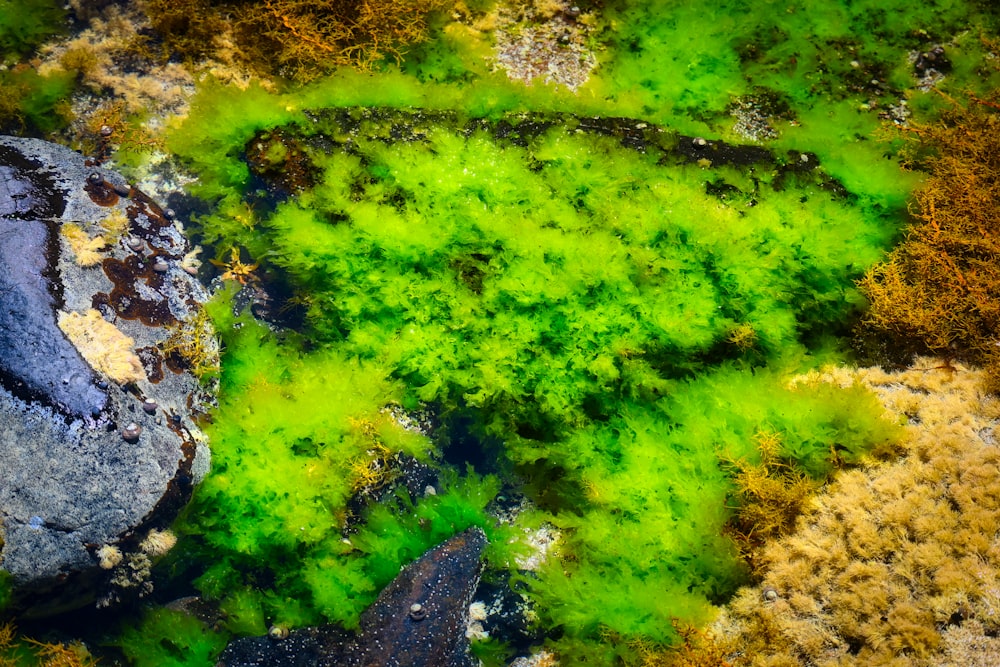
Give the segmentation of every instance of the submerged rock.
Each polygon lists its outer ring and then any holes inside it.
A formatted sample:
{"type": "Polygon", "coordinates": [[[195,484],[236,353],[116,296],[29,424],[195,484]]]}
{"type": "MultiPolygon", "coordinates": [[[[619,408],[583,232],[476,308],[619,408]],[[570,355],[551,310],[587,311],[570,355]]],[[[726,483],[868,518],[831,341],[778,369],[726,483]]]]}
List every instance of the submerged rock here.
{"type": "Polygon", "coordinates": [[[358,633],[354,636],[333,625],[292,631],[287,636],[255,637],[239,639],[231,643],[219,658],[218,667],[331,667],[335,665],[354,667],[377,665],[388,667],[471,667],[474,663],[468,652],[467,626],[469,606],[478,583],[482,567],[481,558],[488,540],[481,529],[473,527],[437,546],[404,568],[362,615],[358,633]]]}
{"type": "Polygon", "coordinates": [[[143,586],[141,579],[118,570],[141,571],[140,561],[155,555],[144,548],[186,501],[193,485],[208,471],[208,451],[193,420],[212,396],[190,371],[192,364],[211,365],[218,351],[206,319],[197,314],[208,295],[183,267],[189,246],[180,229],[149,199],[112,172],[88,165],[84,157],[63,147],[38,140],[0,137],[0,567],[10,574],[15,614],[41,616],[80,606],[102,595],[116,597],[115,587],[143,586]]]}

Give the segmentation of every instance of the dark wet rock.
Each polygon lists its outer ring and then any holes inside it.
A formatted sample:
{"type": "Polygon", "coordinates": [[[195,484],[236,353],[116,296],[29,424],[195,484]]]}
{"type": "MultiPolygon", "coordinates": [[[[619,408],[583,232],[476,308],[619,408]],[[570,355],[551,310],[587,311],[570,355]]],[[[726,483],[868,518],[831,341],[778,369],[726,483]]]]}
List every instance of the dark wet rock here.
{"type": "MultiPolygon", "coordinates": [[[[191,373],[159,369],[169,342],[187,331],[206,293],[181,267],[189,243],[159,207],[113,172],[87,165],[83,157],[63,147],[38,140],[0,137],[0,566],[11,575],[14,597],[11,612],[36,617],[82,606],[117,586],[142,584],[115,570],[155,556],[148,534],[170,522],[208,467],[208,451],[193,420],[212,398],[191,373]],[[126,243],[136,237],[144,242],[139,254],[126,243]],[[153,271],[155,261],[167,264],[165,271],[153,271]],[[156,404],[155,410],[142,409],[146,400],[156,404]]],[[[202,325],[205,350],[214,355],[214,342],[202,325]]]]}
{"type": "MultiPolygon", "coordinates": [[[[527,586],[523,580],[512,580],[509,574],[499,572],[499,578],[492,581],[482,581],[475,594],[475,601],[480,604],[483,616],[477,629],[473,623],[473,631],[477,630],[498,644],[506,646],[512,655],[529,656],[533,648],[541,645],[545,638],[544,632],[533,619],[536,615],[534,606],[525,593],[527,586]]],[[[524,577],[526,573],[522,572],[517,577],[524,577]]]]}
{"type": "Polygon", "coordinates": [[[913,64],[916,75],[920,78],[931,76],[937,73],[942,74],[946,74],[950,72],[952,68],[951,62],[946,55],[945,49],[941,45],[936,45],[927,51],[917,54],[913,64]]]}
{"type": "Polygon", "coordinates": [[[707,166],[731,166],[744,167],[759,164],[773,164],[777,162],[775,156],[767,149],[759,146],[749,145],[736,145],[717,140],[707,140],[703,138],[682,136],[677,143],[676,152],[685,162],[703,163],[707,166]]]}
{"type": "Polygon", "coordinates": [[[52,288],[48,275],[58,242],[52,221],[63,214],[65,205],[55,186],[50,174],[26,167],[23,156],[14,148],[0,144],[0,296],[3,306],[0,310],[0,370],[10,381],[3,383],[23,397],[42,399],[77,417],[86,417],[98,414],[104,409],[107,397],[96,385],[97,377],[69,341],[60,334],[53,314],[62,293],[52,288]]]}
{"type": "Polygon", "coordinates": [[[343,648],[353,635],[333,625],[291,630],[286,638],[280,639],[268,636],[245,638],[233,641],[220,657],[216,667],[317,667],[330,655],[342,655],[343,648]]]}
{"type": "MultiPolygon", "coordinates": [[[[723,141],[681,135],[669,128],[633,118],[617,117],[591,117],[565,113],[526,112],[508,114],[500,118],[469,118],[464,114],[449,111],[378,108],[328,108],[305,111],[312,121],[305,134],[301,126],[293,124],[267,130],[250,139],[244,147],[244,154],[251,176],[251,186],[246,197],[252,206],[272,207],[292,194],[310,186],[321,167],[313,162],[316,156],[324,156],[336,151],[352,152],[358,138],[382,141],[388,145],[425,141],[431,133],[449,129],[460,135],[487,134],[498,142],[525,147],[551,131],[613,138],[624,148],[648,154],[665,164],[697,164],[705,169],[733,167],[752,173],[774,172],[776,184],[791,172],[802,178],[809,176],[822,184],[832,180],[819,169],[820,163],[814,154],[808,162],[796,162],[763,146],[734,144],[723,141]]],[[[769,119],[782,120],[790,118],[787,102],[773,93],[762,91],[745,101],[769,119]]]]}
{"type": "Polygon", "coordinates": [[[478,583],[482,565],[481,558],[487,542],[483,530],[473,527],[434,548],[409,565],[384,589],[375,602],[362,614],[358,634],[348,634],[333,625],[291,631],[285,639],[266,637],[243,638],[232,642],[219,658],[218,666],[223,667],[359,667],[371,665],[390,667],[471,667],[474,663],[468,652],[467,626],[469,605],[478,583]]]}

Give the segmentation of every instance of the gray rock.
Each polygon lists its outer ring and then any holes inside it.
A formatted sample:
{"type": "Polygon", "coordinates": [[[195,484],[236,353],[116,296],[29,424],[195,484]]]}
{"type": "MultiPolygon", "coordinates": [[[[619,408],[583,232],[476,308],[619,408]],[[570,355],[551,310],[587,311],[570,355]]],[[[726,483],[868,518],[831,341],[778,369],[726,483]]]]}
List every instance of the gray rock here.
{"type": "Polygon", "coordinates": [[[14,613],[36,617],[78,607],[101,597],[112,601],[123,588],[148,586],[140,574],[164,547],[147,540],[150,531],[170,523],[209,466],[208,450],[194,420],[212,403],[212,388],[188,371],[192,364],[210,366],[217,361],[218,347],[198,306],[208,298],[202,286],[185,270],[184,259],[190,248],[180,229],[159,207],[113,172],[88,165],[84,157],[63,147],[38,140],[0,137],[0,567],[11,575],[14,613]]]}

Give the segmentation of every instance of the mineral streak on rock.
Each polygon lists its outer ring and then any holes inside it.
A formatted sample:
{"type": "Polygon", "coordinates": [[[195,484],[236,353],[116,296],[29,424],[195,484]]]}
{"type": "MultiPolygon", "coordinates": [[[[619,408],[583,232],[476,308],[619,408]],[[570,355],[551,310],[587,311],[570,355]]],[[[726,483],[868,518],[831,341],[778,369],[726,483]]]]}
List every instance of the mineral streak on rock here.
{"type": "Polygon", "coordinates": [[[112,206],[119,201],[119,196],[112,185],[108,183],[101,177],[100,172],[92,172],[85,186],[86,191],[94,203],[100,206],[112,206]]]}
{"type": "Polygon", "coordinates": [[[276,641],[266,637],[245,638],[232,642],[220,657],[218,667],[471,667],[475,664],[469,654],[466,630],[469,605],[478,584],[482,566],[481,557],[487,541],[481,528],[473,527],[437,546],[403,569],[361,616],[358,635],[351,636],[333,625],[292,631],[287,639],[276,641]]]}
{"type": "Polygon", "coordinates": [[[0,145],[0,298],[0,385],[21,398],[39,401],[77,418],[99,416],[106,404],[106,394],[98,388],[96,375],[57,327],[55,312],[62,295],[53,289],[57,275],[57,244],[53,220],[63,213],[62,194],[48,175],[39,169],[41,165],[11,147],[0,145]]]}
{"type": "Polygon", "coordinates": [[[178,227],[167,220],[161,209],[112,171],[88,166],[84,158],[64,147],[38,140],[0,137],[0,531],[0,567],[10,574],[15,596],[11,611],[24,616],[41,616],[74,608],[100,597],[113,600],[120,593],[112,582],[129,579],[100,567],[99,548],[110,545],[128,555],[138,548],[140,536],[169,522],[188,498],[193,484],[208,471],[208,453],[194,419],[212,400],[195,377],[181,370],[163,372],[156,356],[171,333],[164,325],[183,327],[208,297],[203,288],[179,264],[190,248],[178,227]],[[58,318],[95,317],[95,308],[120,341],[130,341],[117,354],[133,365],[140,360],[146,371],[122,376],[108,370],[116,364],[91,366],[76,348],[94,337],[68,337],[58,325],[58,318]],[[80,261],[60,227],[71,223],[103,256],[103,265],[80,261]],[[126,240],[141,238],[145,256],[130,248],[126,240]],[[150,254],[167,267],[154,273],[150,254]],[[142,408],[148,400],[158,407],[151,411],[142,408]],[[128,223],[125,234],[115,220],[128,223]],[[105,272],[109,264],[124,270],[105,272]]]}

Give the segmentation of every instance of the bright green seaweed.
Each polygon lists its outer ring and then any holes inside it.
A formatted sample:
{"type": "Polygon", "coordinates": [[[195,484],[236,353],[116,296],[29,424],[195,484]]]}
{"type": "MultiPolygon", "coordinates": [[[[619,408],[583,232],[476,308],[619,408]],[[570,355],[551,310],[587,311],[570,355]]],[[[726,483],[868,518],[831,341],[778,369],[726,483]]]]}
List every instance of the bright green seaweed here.
{"type": "MultiPolygon", "coordinates": [[[[342,130],[332,121],[291,122],[318,173],[316,186],[273,206],[241,203],[239,188],[198,229],[220,249],[242,245],[288,282],[305,314],[304,340],[317,351],[302,353],[297,337],[282,344],[250,322],[234,330],[226,303],[217,309],[226,344],[222,405],[209,431],[217,458],[185,529],[199,535],[217,562],[197,581],[203,593],[216,598],[278,580],[274,590],[256,594],[268,617],[305,623],[327,618],[351,624],[395,570],[446,534],[474,522],[494,530],[482,510],[498,488],[473,476],[397,515],[379,508],[366,517],[367,531],[392,532],[376,546],[363,536],[341,543],[338,518],[351,491],[351,466],[373,443],[351,425],[375,418],[382,406],[431,404],[444,419],[471,416],[479,438],[504,443],[500,471],[513,472],[538,509],[521,521],[553,523],[566,531],[564,555],[527,581],[546,627],[563,629],[559,648],[566,659],[594,652],[599,636],[622,638],[599,650],[628,654],[632,639],[668,643],[675,636],[671,618],[698,624],[745,576],[732,543],[723,534],[731,485],[719,458],[755,458],[754,434],[765,429],[783,433],[784,456],[819,478],[894,436],[870,395],[821,386],[786,388],[787,374],[753,369],[767,360],[805,369],[812,362],[792,357],[826,349],[825,336],[861,306],[851,281],[886,248],[894,230],[882,206],[825,190],[813,173],[779,179],[780,165],[757,170],[753,179],[739,169],[665,164],[655,155],[621,147],[617,139],[569,132],[560,123],[522,146],[492,138],[485,130],[462,135],[442,121],[419,141],[385,144],[377,118],[371,117],[340,151],[327,142],[342,130]],[[407,513],[425,516],[432,530],[410,546],[407,513]],[[723,197],[706,194],[705,180],[732,185],[723,197]],[[307,138],[327,137],[313,153],[307,138]]],[[[425,458],[433,444],[383,422],[385,446],[425,458]]],[[[215,162],[216,173],[238,185],[249,173],[234,160],[215,162]]],[[[509,547],[496,540],[494,565],[511,566],[509,547]]]]}
{"type": "MultiPolygon", "coordinates": [[[[900,174],[888,145],[874,142],[879,110],[898,100],[884,90],[913,86],[906,53],[958,35],[948,52],[966,84],[984,47],[965,28],[995,23],[959,3],[800,3],[796,4],[605,2],[595,42],[605,45],[602,68],[578,95],[506,83],[467,56],[479,47],[457,32],[439,36],[396,70],[372,76],[342,72],[315,84],[274,93],[202,83],[189,118],[169,136],[169,146],[200,176],[196,191],[215,206],[193,229],[224,263],[235,247],[288,287],[305,318],[301,331],[280,336],[232,312],[224,297],[212,309],[225,343],[220,407],[209,428],[216,466],[181,524],[200,592],[229,610],[228,632],[259,635],[272,621],[300,625],[335,620],[350,626],[401,566],[451,533],[477,523],[491,535],[491,571],[515,570],[519,547],[507,544],[520,530],[551,522],[565,532],[560,551],[536,574],[522,574],[541,625],[564,664],[640,664],[638,647],[676,643],[675,624],[701,624],[747,574],[726,531],[734,486],[724,460],[757,461],[759,433],[779,434],[781,459],[819,480],[899,435],[863,389],[787,383],[795,373],[845,356],[837,341],[864,306],[853,281],[890,246],[904,219],[905,198],[915,179],[900,174]],[[522,145],[492,137],[489,124],[523,110],[631,117],[666,126],[667,144],[693,134],[739,142],[730,109],[741,98],[776,100],[774,162],[744,169],[671,159],[622,147],[615,137],[566,131],[567,117],[522,145]],[[366,508],[359,532],[342,542],[347,501],[379,448],[403,452],[446,469],[439,494],[366,508]],[[490,471],[448,470],[434,441],[399,427],[382,409],[430,405],[444,419],[470,419],[480,447],[499,447],[499,461],[490,471]],[[315,179],[290,198],[261,196],[244,157],[249,141],[274,141],[276,127],[304,150],[315,179]],[[418,141],[383,142],[386,126],[358,111],[360,131],[346,135],[325,110],[349,107],[457,109],[418,141]],[[512,528],[497,528],[485,509],[504,483],[516,485],[536,506],[512,528]],[[789,171],[795,160],[819,160],[821,171],[789,171]],[[475,132],[461,130],[469,118],[489,120],[475,132]]],[[[278,165],[288,156],[280,138],[269,154],[278,165]]],[[[913,106],[934,105],[918,94],[913,106]]]]}

